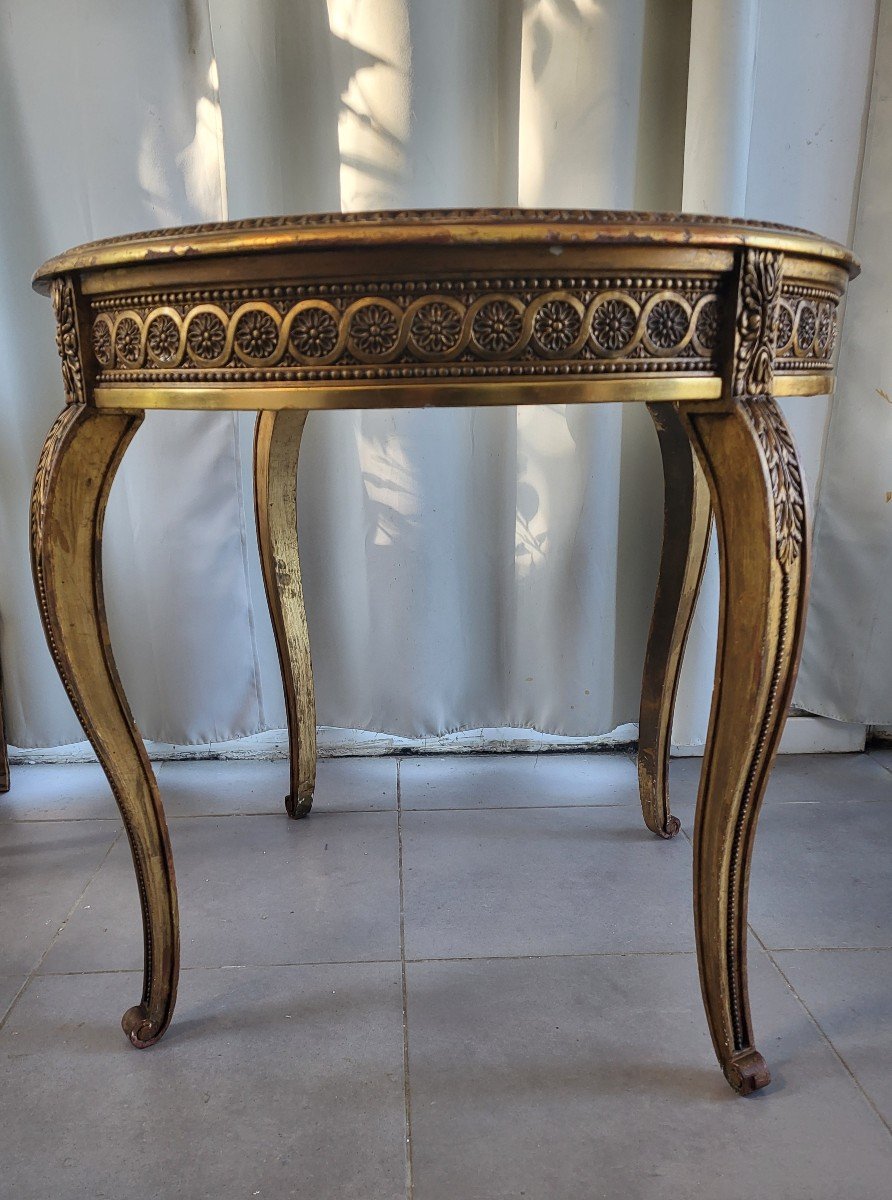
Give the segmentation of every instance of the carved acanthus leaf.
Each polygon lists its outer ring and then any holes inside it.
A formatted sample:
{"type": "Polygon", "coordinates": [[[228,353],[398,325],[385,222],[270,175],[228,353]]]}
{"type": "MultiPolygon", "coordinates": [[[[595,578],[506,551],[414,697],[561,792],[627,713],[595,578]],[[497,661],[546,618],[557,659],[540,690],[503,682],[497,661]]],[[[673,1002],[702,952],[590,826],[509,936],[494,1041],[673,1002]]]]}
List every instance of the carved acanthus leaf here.
{"type": "Polygon", "coordinates": [[[737,397],[761,395],[771,388],[777,333],[783,259],[782,253],[764,250],[746,249],[743,262],[737,311],[733,392],[737,397]]]}
{"type": "Polygon", "coordinates": [[[805,498],[802,477],[795,446],[782,415],[772,397],[765,395],[743,401],[754,427],[764,454],[769,473],[773,499],[777,558],[783,568],[788,571],[801,553],[805,532],[805,498]]]}
{"type": "Polygon", "coordinates": [[[50,294],[57,322],[56,343],[60,357],[63,382],[67,401],[71,403],[84,403],[85,399],[82,367],[81,363],[74,291],[70,276],[55,277],[50,283],[50,294]]]}

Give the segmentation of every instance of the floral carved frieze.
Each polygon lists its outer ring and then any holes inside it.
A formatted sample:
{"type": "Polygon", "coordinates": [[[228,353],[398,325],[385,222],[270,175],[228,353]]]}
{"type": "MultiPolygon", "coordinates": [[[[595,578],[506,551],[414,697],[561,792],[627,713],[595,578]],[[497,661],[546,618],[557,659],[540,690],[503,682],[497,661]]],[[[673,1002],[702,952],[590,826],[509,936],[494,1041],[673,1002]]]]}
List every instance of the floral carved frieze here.
{"type": "Polygon", "coordinates": [[[777,313],[777,326],[775,350],[775,370],[786,370],[798,363],[815,361],[828,364],[835,349],[838,324],[838,297],[824,289],[814,288],[792,288],[783,290],[777,313]]]}
{"type": "MultiPolygon", "coordinates": [[[[341,288],[301,287],[140,294],[93,303],[92,348],[99,369],[98,382],[184,380],[201,373],[217,379],[329,379],[536,374],[574,374],[648,371],[711,372],[728,310],[719,277],[609,278],[595,279],[450,281],[364,284],[341,288]]],[[[829,369],[836,328],[836,297],[806,287],[763,300],[764,272],[755,266],[738,338],[736,367],[751,389],[770,375],[772,353],[778,370],[829,369]],[[773,326],[765,304],[778,314],[773,326]]]]}
{"type": "Polygon", "coordinates": [[[92,346],[100,381],[181,379],[207,372],[213,377],[338,379],[397,376],[578,373],[619,370],[712,372],[722,321],[718,277],[609,278],[593,280],[504,280],[385,283],[328,288],[302,287],[145,294],[93,302],[92,346]]]}

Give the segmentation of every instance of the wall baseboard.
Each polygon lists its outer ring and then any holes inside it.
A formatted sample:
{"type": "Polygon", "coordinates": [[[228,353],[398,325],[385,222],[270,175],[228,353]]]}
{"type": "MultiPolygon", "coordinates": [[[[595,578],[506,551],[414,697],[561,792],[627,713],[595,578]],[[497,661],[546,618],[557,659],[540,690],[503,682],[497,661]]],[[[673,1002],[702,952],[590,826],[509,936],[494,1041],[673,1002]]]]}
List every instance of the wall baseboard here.
{"type": "MultiPolygon", "coordinates": [[[[523,729],[488,728],[457,732],[437,737],[417,739],[323,726],[318,731],[319,757],[359,757],[395,754],[427,755],[493,753],[525,753],[633,750],[637,735],[637,725],[628,723],[603,736],[572,738],[523,729]]],[[[282,728],[231,741],[191,746],[146,741],[149,757],[155,762],[205,759],[264,760],[286,759],[288,750],[287,733],[282,728]]],[[[803,714],[793,714],[787,721],[779,752],[785,754],[858,752],[865,748],[866,727],[803,714]]],[[[78,763],[95,761],[94,751],[86,741],[63,746],[34,749],[9,747],[10,763],[78,763]]],[[[675,757],[703,756],[703,744],[673,746],[672,752],[675,757]]]]}
{"type": "MultiPolygon", "coordinates": [[[[787,719],[778,753],[782,754],[851,753],[864,751],[866,743],[866,727],[860,724],[850,723],[804,714],[793,714],[787,719]]],[[[694,757],[703,755],[703,744],[691,746],[677,746],[673,743],[672,750],[673,757],[694,757]]]]}

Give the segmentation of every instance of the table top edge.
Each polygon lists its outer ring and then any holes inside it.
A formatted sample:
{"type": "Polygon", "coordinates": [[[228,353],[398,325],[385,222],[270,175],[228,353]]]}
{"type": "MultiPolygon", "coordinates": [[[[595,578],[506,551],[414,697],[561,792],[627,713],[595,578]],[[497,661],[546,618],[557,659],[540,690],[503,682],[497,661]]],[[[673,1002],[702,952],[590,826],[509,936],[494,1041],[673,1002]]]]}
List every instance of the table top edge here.
{"type": "Polygon", "coordinates": [[[145,231],[84,243],[49,259],[35,273],[31,284],[40,292],[48,291],[51,279],[62,274],[145,263],[331,248],[461,245],[573,244],[741,248],[747,246],[770,248],[837,262],[854,278],[860,268],[850,249],[810,231],[774,223],[735,218],[678,213],[625,212],[601,210],[445,209],[319,214],[261,218],[145,231]]]}

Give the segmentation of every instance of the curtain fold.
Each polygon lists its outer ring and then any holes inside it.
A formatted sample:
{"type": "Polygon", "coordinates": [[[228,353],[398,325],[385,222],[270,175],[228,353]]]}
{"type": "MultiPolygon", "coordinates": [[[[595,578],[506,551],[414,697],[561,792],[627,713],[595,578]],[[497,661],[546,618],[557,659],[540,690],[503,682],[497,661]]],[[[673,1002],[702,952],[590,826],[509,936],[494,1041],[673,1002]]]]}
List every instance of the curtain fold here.
{"type": "Polygon", "coordinates": [[[804,651],[799,695],[818,714],[892,726],[892,519],[892,354],[889,336],[892,318],[888,281],[892,272],[892,205],[889,182],[892,177],[892,2],[881,0],[872,95],[853,246],[864,267],[847,303],[840,356],[840,383],[829,426],[819,513],[815,533],[815,554],[822,567],[813,584],[809,621],[810,639],[804,651]]]}
{"type": "MultiPolygon", "coordinates": [[[[611,0],[303,0],[167,0],[137,7],[104,0],[0,0],[0,421],[0,613],[9,738],[20,746],[58,745],[81,736],[44,646],[28,574],[27,513],[31,471],[61,399],[49,304],[28,291],[29,274],[48,255],[85,239],[159,225],[303,211],[398,207],[508,205],[705,210],[787,221],[847,240],[854,210],[873,44],[876,0],[611,0]]],[[[599,734],[636,719],[640,674],[656,575],[662,507],[659,454],[648,414],[636,406],[542,406],[537,408],[311,414],[302,448],[299,493],[301,546],[320,723],[421,737],[474,727],[526,727],[571,735],[599,734]]],[[[251,415],[151,413],[124,461],[109,507],[105,552],[108,610],[117,660],[140,730],[152,739],[201,745],[285,725],[275,648],[267,618],[251,513],[251,415]]],[[[679,699],[676,740],[693,744],[704,736],[714,662],[716,583],[713,565],[699,606],[679,699]]],[[[832,424],[820,521],[840,524],[852,556],[878,554],[881,518],[862,548],[849,509],[858,481],[837,466],[832,424]]],[[[805,662],[820,658],[828,639],[857,655],[864,626],[847,626],[845,597],[837,584],[809,628],[805,662]]],[[[828,404],[811,400],[786,404],[814,492],[819,486],[828,404]]],[[[854,712],[827,681],[808,671],[808,705],[843,716],[854,712]]],[[[865,662],[859,715],[876,706],[879,675],[865,662]]],[[[834,422],[844,419],[849,358],[845,358],[834,422]]],[[[876,194],[890,173],[878,150],[876,194]]]]}

